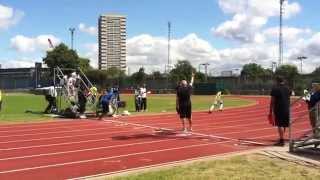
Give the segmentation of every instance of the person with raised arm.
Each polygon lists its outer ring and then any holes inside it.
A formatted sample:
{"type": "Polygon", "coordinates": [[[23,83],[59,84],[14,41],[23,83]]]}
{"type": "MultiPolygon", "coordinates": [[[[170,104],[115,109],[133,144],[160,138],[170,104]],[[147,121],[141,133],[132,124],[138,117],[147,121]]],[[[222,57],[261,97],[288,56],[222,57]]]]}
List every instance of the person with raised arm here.
{"type": "Polygon", "coordinates": [[[192,73],[192,75],[191,80],[189,84],[188,83],[186,80],[182,80],[179,85],[176,89],[177,92],[176,93],[177,97],[176,104],[177,111],[180,117],[180,119],[182,123],[182,129],[184,133],[187,133],[192,131],[192,105],[191,101],[192,87],[194,80],[194,73],[192,73]],[[185,121],[188,121],[188,128],[186,128],[185,121]]]}

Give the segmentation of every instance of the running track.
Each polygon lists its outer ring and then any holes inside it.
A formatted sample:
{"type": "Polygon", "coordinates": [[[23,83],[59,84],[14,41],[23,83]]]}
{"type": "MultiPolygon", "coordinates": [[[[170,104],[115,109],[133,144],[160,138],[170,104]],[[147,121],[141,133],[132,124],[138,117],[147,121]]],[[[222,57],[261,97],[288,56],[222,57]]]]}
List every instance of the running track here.
{"type": "MultiPolygon", "coordinates": [[[[277,131],[268,124],[266,116],[268,112],[269,99],[265,97],[245,97],[256,101],[256,105],[240,108],[228,109],[221,112],[216,112],[210,115],[204,112],[193,113],[193,134],[186,136],[179,131],[181,126],[176,114],[145,116],[123,117],[114,119],[96,120],[65,120],[43,123],[22,124],[14,125],[0,125],[0,179],[22,179],[26,180],[43,179],[65,179],[85,177],[101,174],[105,175],[149,166],[160,165],[210,156],[259,148],[271,145],[277,138],[277,131]]],[[[296,124],[295,135],[301,135],[309,129],[309,125],[306,115],[306,106],[302,103],[297,103],[293,108],[293,117],[301,119],[296,124]]]]}

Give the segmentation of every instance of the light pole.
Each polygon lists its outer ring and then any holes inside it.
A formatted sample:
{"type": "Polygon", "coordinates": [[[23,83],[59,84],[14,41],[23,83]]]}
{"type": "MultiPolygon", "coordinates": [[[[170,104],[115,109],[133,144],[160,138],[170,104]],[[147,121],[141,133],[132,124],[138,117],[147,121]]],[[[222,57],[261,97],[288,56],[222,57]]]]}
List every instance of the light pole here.
{"type": "Polygon", "coordinates": [[[275,72],[277,66],[277,62],[273,61],[272,64],[272,72],[275,72]]]}
{"type": "Polygon", "coordinates": [[[300,66],[300,71],[302,75],[303,70],[302,72],[303,60],[308,58],[304,56],[300,56],[296,58],[301,61],[299,62],[301,63],[300,66]]]}
{"type": "Polygon", "coordinates": [[[74,36],[75,28],[69,28],[69,30],[71,34],[71,48],[73,51],[74,43],[74,36]]]}
{"type": "Polygon", "coordinates": [[[204,63],[199,65],[203,65],[205,68],[205,81],[207,81],[208,72],[207,69],[208,71],[208,66],[211,64],[208,63],[204,63]]]}

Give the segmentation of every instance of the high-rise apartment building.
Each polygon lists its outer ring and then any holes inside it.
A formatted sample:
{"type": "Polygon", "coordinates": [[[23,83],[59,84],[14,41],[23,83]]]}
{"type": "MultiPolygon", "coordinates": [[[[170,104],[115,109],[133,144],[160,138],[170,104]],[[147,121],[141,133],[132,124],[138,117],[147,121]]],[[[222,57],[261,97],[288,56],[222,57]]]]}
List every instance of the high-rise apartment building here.
{"type": "Polygon", "coordinates": [[[124,71],[126,70],[126,17],[121,15],[113,15],[101,15],[99,18],[98,26],[99,35],[98,33],[99,49],[99,62],[98,60],[99,69],[107,69],[111,67],[116,67],[124,71]]]}

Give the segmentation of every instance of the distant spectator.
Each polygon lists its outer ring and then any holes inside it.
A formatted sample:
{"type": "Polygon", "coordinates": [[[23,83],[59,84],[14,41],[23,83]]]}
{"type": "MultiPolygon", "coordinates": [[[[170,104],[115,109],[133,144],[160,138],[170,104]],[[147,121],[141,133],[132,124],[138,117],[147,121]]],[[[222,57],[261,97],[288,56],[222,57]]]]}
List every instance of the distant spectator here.
{"type": "Polygon", "coordinates": [[[142,97],[140,88],[137,87],[134,91],[134,95],[135,101],[134,99],[135,104],[135,108],[136,112],[140,112],[141,111],[142,97]]]}
{"type": "Polygon", "coordinates": [[[141,110],[143,111],[147,111],[147,91],[145,83],[140,89],[141,95],[141,110]]]}
{"type": "Polygon", "coordinates": [[[45,97],[48,102],[48,105],[45,110],[44,113],[57,113],[57,106],[56,102],[57,92],[55,88],[56,87],[50,86],[45,94],[45,97]]]}
{"type": "Polygon", "coordinates": [[[0,111],[1,113],[2,105],[2,91],[0,89],[0,111]]]}
{"type": "Polygon", "coordinates": [[[286,130],[286,129],[289,125],[289,121],[290,91],[287,86],[286,86],[283,78],[281,77],[277,77],[276,79],[276,83],[275,87],[272,88],[271,95],[271,99],[269,115],[269,119],[274,119],[274,125],[278,127],[279,139],[279,141],[274,145],[283,146],[284,144],[284,134],[286,130]]]}

